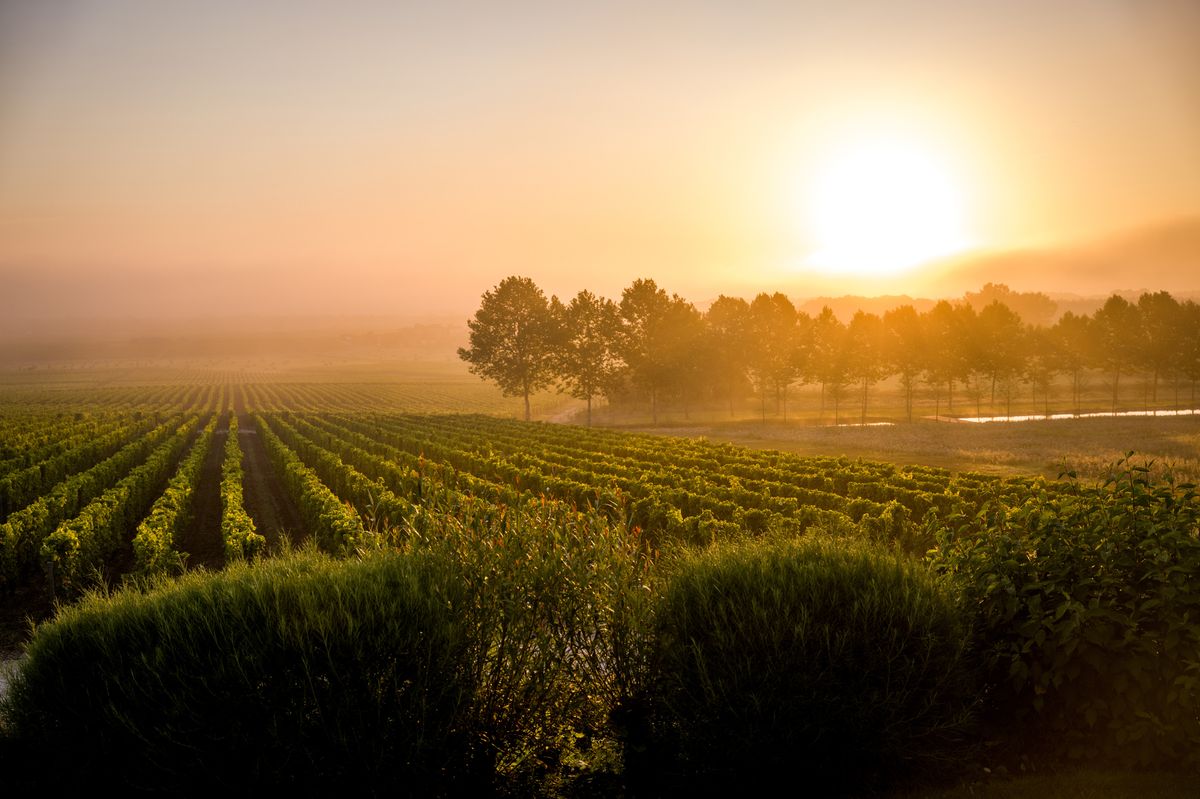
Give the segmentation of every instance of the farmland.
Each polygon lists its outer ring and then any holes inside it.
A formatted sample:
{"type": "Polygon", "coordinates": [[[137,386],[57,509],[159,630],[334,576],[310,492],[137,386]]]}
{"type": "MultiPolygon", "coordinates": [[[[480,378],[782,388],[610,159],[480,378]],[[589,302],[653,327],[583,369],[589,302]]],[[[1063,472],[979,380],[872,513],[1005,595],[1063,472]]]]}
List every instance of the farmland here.
{"type": "MultiPolygon", "coordinates": [[[[1195,562],[1197,503],[1189,488],[1165,481],[1162,467],[1101,460],[1141,442],[1187,477],[1195,467],[1198,423],[1193,417],[957,426],[928,420],[879,428],[824,427],[803,422],[716,421],[716,414],[650,430],[672,436],[512,419],[521,404],[446,371],[444,378],[353,382],[329,372],[279,380],[277,375],[200,369],[8,375],[0,388],[0,590],[4,591],[3,640],[0,649],[18,655],[28,643],[27,616],[39,622],[52,617],[53,603],[83,600],[43,627],[29,655],[66,670],[75,652],[54,632],[119,613],[140,614],[138,601],[158,615],[209,590],[209,572],[224,570],[226,591],[284,591],[302,583],[319,596],[327,579],[364,591],[394,568],[432,569],[402,579],[434,582],[480,636],[456,656],[475,663],[455,735],[483,735],[485,756],[469,748],[471,786],[570,793],[593,779],[612,787],[627,778],[670,793],[695,779],[725,779],[705,762],[715,757],[700,714],[678,739],[691,689],[652,665],[679,658],[672,675],[702,666],[670,647],[657,625],[709,613],[730,632],[755,629],[739,610],[688,604],[738,573],[763,573],[740,592],[778,579],[835,581],[811,585],[820,596],[850,592],[823,613],[841,614],[868,591],[900,616],[875,623],[930,626],[935,649],[915,662],[900,638],[890,668],[945,672],[936,682],[864,708],[863,725],[894,723],[877,714],[892,711],[910,725],[914,709],[902,703],[939,700],[947,713],[906,728],[922,751],[897,740],[861,788],[910,778],[906,769],[961,747],[976,723],[1002,738],[1008,722],[994,705],[980,706],[977,697],[1009,696],[987,682],[998,662],[1030,670],[1007,700],[1022,724],[1041,718],[1047,737],[1076,728],[1077,714],[1097,712],[1080,693],[1042,683],[1046,670],[1081,668],[1054,650],[1047,635],[1086,653],[1113,613],[1153,635],[1174,635],[1182,660],[1140,650],[1137,638],[1114,652],[1114,672],[1187,668],[1198,641],[1187,620],[1191,591],[1179,594],[1181,572],[1159,572],[1151,560],[1122,561],[1125,546],[1152,546],[1181,564],[1195,562]],[[1089,611],[1086,579],[1064,600],[1041,595],[1038,581],[1069,586],[1082,576],[1054,524],[1095,532],[1111,549],[1104,566],[1113,579],[1136,579],[1137,597],[1096,587],[1099,610],[1089,611]],[[1026,616],[971,618],[1002,599],[985,579],[991,557],[1009,570],[1012,591],[1048,614],[1036,646],[1024,643],[1026,616]],[[1032,583],[989,538],[1008,523],[1022,525],[1011,546],[1035,548],[1041,559],[1032,583]],[[933,578],[964,581],[958,590],[973,602],[956,610],[933,578]],[[1053,463],[1080,471],[1082,480],[1058,480],[1053,463]],[[87,592],[98,587],[128,586],[111,600],[87,592]],[[554,720],[532,728],[523,707],[554,720]],[[775,563],[798,564],[793,576],[777,576],[775,563]],[[971,645],[964,636],[984,628],[989,638],[971,645]],[[916,599],[894,606],[889,590],[916,599]],[[655,763],[674,763],[668,783],[655,763]],[[972,646],[993,653],[983,666],[972,646]],[[1050,698],[1034,712],[1029,697],[1050,698]]],[[[1178,767],[1192,738],[1194,692],[1172,709],[1148,686],[1129,696],[1137,708],[1100,710],[1101,727],[1110,732],[1064,738],[1090,757],[1110,752],[1110,736],[1134,729],[1123,713],[1150,708],[1160,727],[1125,750],[1132,766],[1178,767]]],[[[740,647],[749,672],[731,671],[721,691],[748,690],[741,683],[775,656],[777,619],[740,647]]],[[[153,772],[181,755],[165,740],[125,768],[149,769],[149,784],[172,785],[174,771],[153,772]]],[[[868,681],[815,685],[823,693],[875,691],[869,659],[847,661],[845,667],[868,681]]],[[[362,745],[358,738],[320,743],[334,752],[313,778],[332,779],[345,764],[335,753],[362,745]]],[[[704,722],[720,728],[742,724],[751,738],[764,721],[735,708],[704,722]]],[[[784,763],[770,746],[741,754],[765,779],[784,763]]],[[[533,404],[541,418],[569,418],[578,406],[542,394],[533,404]]],[[[405,778],[440,786],[446,775],[434,760],[415,765],[405,778]]],[[[195,711],[182,688],[156,701],[195,711]]],[[[131,645],[96,640],[100,661],[131,645]]],[[[13,717],[33,731],[46,730],[18,706],[13,717]]],[[[67,699],[92,677],[56,684],[67,699]]],[[[295,658],[324,657],[311,642],[295,658]]],[[[845,764],[817,779],[845,779],[845,764]]],[[[167,661],[175,628],[165,628],[167,661]]]]}

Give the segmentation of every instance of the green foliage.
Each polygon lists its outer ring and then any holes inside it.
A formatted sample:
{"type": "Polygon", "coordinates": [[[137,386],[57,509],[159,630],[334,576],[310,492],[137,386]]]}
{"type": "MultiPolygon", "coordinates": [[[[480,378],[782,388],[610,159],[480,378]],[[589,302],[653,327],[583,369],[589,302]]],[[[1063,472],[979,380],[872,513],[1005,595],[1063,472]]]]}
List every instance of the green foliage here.
{"type": "Polygon", "coordinates": [[[459,348],[458,356],[468,363],[471,372],[496,382],[506,396],[523,396],[525,401],[525,420],[530,418],[529,397],[531,393],[549,385],[552,380],[556,327],[549,305],[542,291],[528,278],[512,276],[504,279],[494,290],[484,293],[480,308],[468,323],[470,348],[459,348]]]}
{"type": "Polygon", "coordinates": [[[145,462],[88,504],[74,518],[63,522],[42,542],[40,553],[43,564],[54,583],[74,590],[83,586],[95,572],[108,566],[113,556],[120,548],[126,536],[154,501],[198,423],[198,417],[193,417],[178,427],[174,434],[150,453],[145,462]]]}
{"type": "Polygon", "coordinates": [[[973,613],[980,653],[989,677],[992,718],[1024,755],[1064,756],[1141,766],[1156,764],[1200,766],[1200,598],[1194,579],[1200,571],[1200,504],[1193,486],[1149,481],[1149,467],[1122,460],[1107,483],[1053,495],[1037,494],[1016,503],[998,500],[974,517],[956,517],[940,525],[932,565],[957,580],[973,613]]]}
{"type": "Polygon", "coordinates": [[[220,490],[222,509],[221,529],[226,560],[230,561],[256,557],[262,553],[266,543],[265,538],[256,532],[254,521],[245,510],[243,504],[243,483],[242,452],[238,439],[238,424],[236,415],[230,414],[225,449],[220,490]]]}
{"type": "Polygon", "coordinates": [[[654,615],[650,679],[633,700],[629,714],[629,757],[634,776],[660,780],[659,788],[668,793],[688,787],[737,787],[797,784],[817,793],[839,791],[942,758],[969,718],[970,684],[964,656],[968,635],[955,602],[918,563],[859,543],[808,538],[779,541],[764,540],[683,555],[673,567],[654,615]]]}
{"type": "Polygon", "coordinates": [[[11,515],[0,528],[0,583],[10,584],[34,571],[44,541],[60,524],[76,515],[104,490],[127,475],[178,428],[182,417],[175,416],[125,446],[108,458],[86,470],[75,474],[59,483],[33,503],[11,515]]]}
{"type": "Polygon", "coordinates": [[[290,786],[304,793],[330,793],[349,785],[369,784],[384,792],[425,796],[454,787],[470,754],[468,714],[476,675],[468,668],[475,646],[469,619],[460,613],[467,600],[455,566],[426,552],[341,563],[313,555],[231,567],[216,576],[196,572],[143,593],[127,590],[111,596],[92,594],[39,629],[2,708],[15,758],[6,765],[6,779],[23,769],[43,788],[106,784],[140,788],[153,793],[244,792],[255,786],[290,786]]]}
{"type": "Polygon", "coordinates": [[[357,551],[375,548],[376,540],[364,528],[361,520],[352,508],[346,506],[296,454],[270,428],[261,418],[256,416],[256,426],[275,468],[319,546],[328,553],[347,554],[357,551]]]}
{"type": "Polygon", "coordinates": [[[470,713],[470,738],[481,746],[475,766],[498,786],[523,796],[559,766],[568,753],[577,760],[575,768],[594,768],[613,740],[607,721],[618,701],[640,680],[650,569],[636,540],[594,514],[581,514],[550,504],[491,512],[483,507],[456,516],[425,507],[407,531],[406,549],[455,562],[464,580],[465,604],[455,609],[475,636],[469,668],[475,690],[470,713]]]}
{"type": "Polygon", "coordinates": [[[139,525],[132,541],[137,572],[144,574],[182,570],[183,558],[176,548],[177,538],[189,521],[192,501],[205,459],[211,446],[218,417],[215,413],[209,423],[201,433],[161,496],[155,502],[146,518],[139,525]]]}
{"type": "Polygon", "coordinates": [[[596,517],[551,506],[457,517],[428,508],[415,515],[402,552],[339,563],[314,554],[232,566],[214,577],[191,574],[141,593],[131,590],[108,596],[92,594],[38,630],[4,711],[12,746],[30,754],[30,769],[64,757],[74,766],[55,778],[108,779],[157,791],[227,789],[255,784],[331,789],[342,780],[415,795],[503,790],[523,795],[551,775],[620,767],[607,719],[639,675],[649,573],[638,543],[596,517]]]}

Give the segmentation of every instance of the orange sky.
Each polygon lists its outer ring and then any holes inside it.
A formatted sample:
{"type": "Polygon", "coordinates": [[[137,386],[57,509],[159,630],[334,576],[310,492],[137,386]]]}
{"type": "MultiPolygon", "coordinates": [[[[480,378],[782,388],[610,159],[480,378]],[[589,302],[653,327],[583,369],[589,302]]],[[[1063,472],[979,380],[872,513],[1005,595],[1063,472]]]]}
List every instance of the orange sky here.
{"type": "MultiPolygon", "coordinates": [[[[786,285],[794,295],[837,286],[803,270],[818,244],[799,201],[843,141],[880,132],[918,142],[947,165],[959,187],[972,248],[997,250],[1077,241],[1200,213],[1200,4],[1188,0],[820,3],[626,3],[440,3],[418,10],[399,3],[71,1],[0,5],[0,296],[0,311],[26,313],[202,313],[225,301],[236,312],[430,313],[473,308],[480,293],[510,273],[528,274],[549,291],[568,295],[585,286],[612,296],[639,275],[693,298],[786,285]]],[[[904,288],[903,276],[878,288],[904,288]]]]}

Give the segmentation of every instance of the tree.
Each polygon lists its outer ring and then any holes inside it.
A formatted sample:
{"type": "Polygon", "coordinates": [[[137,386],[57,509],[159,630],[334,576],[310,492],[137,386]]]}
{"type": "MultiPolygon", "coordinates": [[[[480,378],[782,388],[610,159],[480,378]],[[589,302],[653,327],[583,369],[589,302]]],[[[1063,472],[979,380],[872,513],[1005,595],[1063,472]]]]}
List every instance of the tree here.
{"type": "Polygon", "coordinates": [[[823,419],[826,393],[830,394],[834,401],[835,425],[840,422],[839,409],[841,397],[846,385],[848,370],[848,365],[845,346],[846,328],[828,306],[824,306],[811,325],[811,344],[807,372],[813,381],[821,383],[821,399],[820,414],[823,419]]]}
{"type": "Polygon", "coordinates": [[[750,307],[744,299],[727,297],[722,294],[709,308],[705,316],[711,364],[717,380],[727,395],[730,417],[734,417],[734,398],[739,387],[744,387],[748,362],[748,352],[750,345],[750,307]]]}
{"type": "Polygon", "coordinates": [[[622,366],[617,350],[621,321],[616,304],[609,299],[597,297],[584,289],[565,307],[555,301],[559,337],[554,357],[555,370],[565,390],[572,396],[587,401],[587,425],[592,425],[592,401],[595,396],[608,392],[619,374],[622,366]]]}
{"type": "Polygon", "coordinates": [[[1053,353],[1057,359],[1057,366],[1072,376],[1072,397],[1075,415],[1079,416],[1083,370],[1091,365],[1096,359],[1096,344],[1091,317],[1079,315],[1067,311],[1050,330],[1050,337],[1053,344],[1053,353]]]}
{"type": "Polygon", "coordinates": [[[554,375],[554,350],[557,336],[554,319],[545,295],[529,278],[510,276],[492,290],[483,294],[480,308],[468,323],[470,348],[458,348],[458,356],[468,363],[472,373],[496,382],[505,396],[524,396],[524,420],[531,420],[530,394],[551,385],[554,375]]]}
{"type": "Polygon", "coordinates": [[[1139,362],[1152,373],[1152,402],[1157,403],[1157,388],[1160,377],[1175,378],[1182,357],[1185,336],[1182,326],[1181,306],[1167,291],[1161,291],[1154,293],[1143,293],[1136,304],[1143,323],[1144,335],[1140,342],[1142,346],[1139,362]]]}
{"type": "Polygon", "coordinates": [[[885,331],[882,320],[876,314],[857,311],[846,329],[846,349],[849,366],[849,372],[861,385],[861,407],[860,424],[865,425],[869,389],[872,384],[887,375],[890,371],[885,352],[885,331]]]}
{"type": "Polygon", "coordinates": [[[668,328],[667,319],[672,306],[672,299],[650,279],[638,279],[623,291],[619,308],[622,321],[621,349],[625,361],[629,367],[635,384],[642,386],[649,393],[653,423],[657,424],[658,401],[663,390],[670,382],[671,371],[674,365],[671,361],[672,337],[668,328]]]}
{"type": "Polygon", "coordinates": [[[1033,327],[1026,330],[1026,348],[1027,356],[1024,360],[1024,375],[1033,388],[1033,400],[1036,405],[1038,390],[1042,392],[1045,417],[1050,418],[1050,392],[1056,374],[1062,369],[1063,357],[1059,349],[1061,345],[1052,328],[1040,327],[1033,327]]]}
{"type": "Polygon", "coordinates": [[[989,377],[991,385],[991,403],[994,407],[997,382],[1007,387],[1024,366],[1024,328],[1020,316],[1000,301],[993,301],[978,313],[976,331],[977,361],[989,377]]]}
{"type": "Polygon", "coordinates": [[[1025,324],[1033,326],[1048,326],[1057,312],[1057,304],[1042,292],[1014,292],[1005,284],[988,283],[978,292],[966,292],[963,299],[979,313],[992,302],[999,302],[1014,311],[1025,324]]]}
{"type": "Polygon", "coordinates": [[[767,385],[773,386],[775,393],[777,414],[781,406],[785,422],[787,389],[799,373],[799,337],[797,333],[798,316],[795,308],[784,294],[777,292],[772,295],[760,293],[750,305],[751,343],[751,368],[759,385],[764,421],[767,385]]]}
{"type": "Polygon", "coordinates": [[[912,423],[913,401],[917,378],[924,366],[926,348],[924,330],[920,316],[910,303],[888,311],[884,314],[883,321],[886,333],[885,344],[886,357],[899,376],[905,399],[907,420],[912,423]]]}
{"type": "Polygon", "coordinates": [[[1180,317],[1183,334],[1180,369],[1183,375],[1189,379],[1191,388],[1189,409],[1194,413],[1196,409],[1196,385],[1200,377],[1200,305],[1192,300],[1188,300],[1180,306],[1180,317]]]}
{"type": "Polygon", "coordinates": [[[1095,312],[1092,321],[1092,328],[1097,341],[1097,347],[1101,363],[1112,375],[1112,412],[1117,411],[1121,373],[1137,363],[1140,354],[1143,350],[1142,341],[1144,334],[1141,317],[1138,307],[1115,293],[1105,303],[1103,307],[1095,312]]]}
{"type": "Polygon", "coordinates": [[[945,300],[941,300],[922,316],[929,355],[926,361],[927,378],[935,390],[935,416],[940,415],[941,385],[946,384],[948,392],[948,413],[953,413],[954,381],[967,378],[971,369],[970,346],[972,342],[971,333],[976,316],[970,306],[965,304],[956,306],[945,300]]]}

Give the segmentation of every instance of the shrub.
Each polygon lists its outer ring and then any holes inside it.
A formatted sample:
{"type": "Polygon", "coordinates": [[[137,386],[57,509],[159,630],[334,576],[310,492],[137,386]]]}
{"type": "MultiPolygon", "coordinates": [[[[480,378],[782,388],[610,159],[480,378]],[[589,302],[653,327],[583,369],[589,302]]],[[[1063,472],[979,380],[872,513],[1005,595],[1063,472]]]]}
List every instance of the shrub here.
{"type": "Polygon", "coordinates": [[[1118,463],[1106,484],[1088,487],[1075,484],[1052,495],[1034,495],[1015,507],[996,500],[976,516],[948,520],[940,529],[933,565],[958,581],[974,616],[979,648],[988,677],[989,716],[1000,732],[1009,736],[1019,754],[1097,760],[1133,765],[1200,766],[1200,591],[1194,582],[1200,571],[1200,501],[1193,486],[1149,479],[1149,466],[1136,466],[1127,460],[1118,463]]]}
{"type": "Polygon", "coordinates": [[[341,564],[311,555],[254,566],[236,565],[218,575],[192,574],[145,592],[128,590],[109,596],[93,594],[38,629],[4,706],[10,752],[18,746],[24,765],[40,786],[57,781],[124,785],[159,792],[245,791],[253,785],[293,785],[306,792],[365,782],[402,793],[424,794],[451,784],[471,755],[463,724],[474,690],[469,669],[470,631],[453,610],[465,600],[453,566],[430,555],[409,554],[341,564]]]}
{"type": "MultiPolygon", "coordinates": [[[[634,780],[653,772],[705,787],[743,787],[749,784],[795,784],[820,792],[839,790],[897,774],[915,764],[942,756],[968,720],[970,683],[963,665],[967,634],[955,603],[918,563],[862,544],[814,537],[795,540],[764,540],[681,555],[655,611],[649,680],[630,704],[627,757],[634,780]]],[[[658,788],[670,792],[685,786],[671,782],[658,788]]]]}
{"type": "Polygon", "coordinates": [[[457,516],[422,506],[397,537],[401,552],[342,562],[317,555],[233,565],[219,575],[187,574],[176,583],[87,597],[38,630],[3,713],[9,730],[0,747],[28,751],[30,770],[70,761],[72,769],[51,772],[59,780],[99,780],[156,791],[206,792],[269,785],[331,792],[345,783],[369,786],[372,791],[416,794],[512,792],[521,795],[559,780],[611,776],[620,766],[608,720],[612,708],[638,674],[648,565],[637,540],[597,515],[579,513],[552,503],[513,509],[464,502],[457,516]]]}
{"type": "Polygon", "coordinates": [[[545,779],[571,778],[561,767],[564,757],[571,754],[576,772],[594,772],[613,740],[608,720],[614,706],[640,674],[650,569],[637,538],[595,513],[578,513],[555,503],[534,504],[521,508],[463,507],[458,516],[424,509],[409,524],[405,546],[416,552],[429,552],[456,563],[464,581],[466,603],[459,610],[475,638],[469,664],[475,688],[469,724],[471,739],[480,743],[477,781],[491,780],[494,787],[524,795],[545,779]]]}

